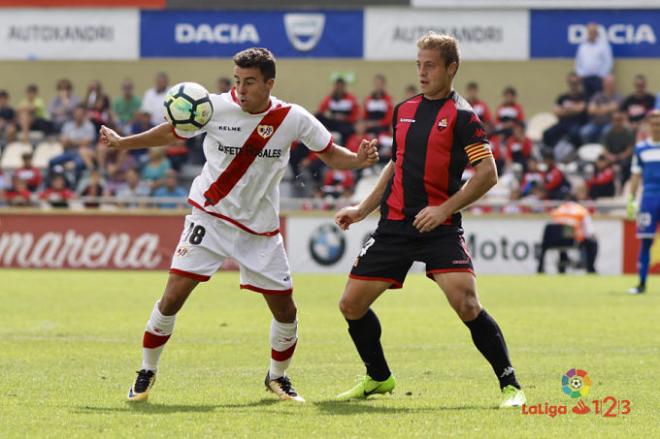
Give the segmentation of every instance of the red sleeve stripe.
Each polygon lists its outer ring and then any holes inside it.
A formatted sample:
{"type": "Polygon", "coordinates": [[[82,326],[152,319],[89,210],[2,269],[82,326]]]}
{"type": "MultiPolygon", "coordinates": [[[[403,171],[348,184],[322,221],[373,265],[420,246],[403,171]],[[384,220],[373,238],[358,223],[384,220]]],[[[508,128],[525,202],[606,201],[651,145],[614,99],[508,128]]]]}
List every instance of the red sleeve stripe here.
{"type": "Polygon", "coordinates": [[[328,152],[333,145],[334,141],[332,135],[327,145],[321,150],[316,152],[318,154],[322,154],[328,152]]]}

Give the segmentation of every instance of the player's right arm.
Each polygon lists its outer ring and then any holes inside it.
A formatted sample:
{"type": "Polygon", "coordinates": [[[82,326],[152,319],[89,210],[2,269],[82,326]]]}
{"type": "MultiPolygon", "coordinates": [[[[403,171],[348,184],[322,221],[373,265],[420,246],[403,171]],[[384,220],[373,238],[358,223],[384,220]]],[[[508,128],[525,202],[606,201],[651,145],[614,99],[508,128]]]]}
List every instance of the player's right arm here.
{"type": "Polygon", "coordinates": [[[364,199],[356,206],[346,207],[337,212],[335,216],[335,223],[343,230],[347,230],[352,223],[358,222],[363,219],[378,207],[382,199],[388,184],[394,174],[395,166],[395,162],[391,161],[385,167],[381,173],[379,178],[376,184],[368,196],[364,199]]]}
{"type": "Polygon", "coordinates": [[[126,150],[162,146],[167,145],[177,140],[170,123],[164,122],[149,130],[138,134],[123,137],[111,129],[103,125],[100,130],[100,140],[109,146],[121,150],[126,150]]]}

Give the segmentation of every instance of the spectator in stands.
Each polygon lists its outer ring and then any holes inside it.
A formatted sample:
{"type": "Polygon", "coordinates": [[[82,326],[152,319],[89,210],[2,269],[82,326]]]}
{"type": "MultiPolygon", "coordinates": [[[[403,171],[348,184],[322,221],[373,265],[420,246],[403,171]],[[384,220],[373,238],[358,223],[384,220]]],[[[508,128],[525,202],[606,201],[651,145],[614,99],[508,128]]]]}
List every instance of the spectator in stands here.
{"type": "Polygon", "coordinates": [[[581,128],[580,133],[583,143],[590,143],[599,142],[604,132],[610,124],[613,113],[617,111],[621,103],[622,97],[616,92],[615,85],[615,78],[611,75],[607,75],[603,80],[603,89],[595,94],[589,102],[588,109],[589,122],[581,128]]]}
{"type": "Polygon", "coordinates": [[[364,108],[364,119],[366,122],[368,132],[377,136],[382,132],[389,132],[391,128],[393,111],[393,104],[390,96],[385,89],[386,85],[386,79],[384,75],[380,74],[375,74],[373,81],[374,89],[369,96],[365,99],[364,108]]]}
{"type": "Polygon", "coordinates": [[[21,141],[28,142],[29,138],[29,134],[30,130],[39,131],[45,134],[50,134],[52,131],[52,125],[49,120],[49,116],[44,101],[39,95],[38,87],[34,84],[29,84],[26,89],[26,96],[19,103],[17,109],[18,122],[21,130],[20,137],[21,141]]]}
{"type": "Polygon", "coordinates": [[[417,87],[413,84],[409,84],[404,88],[403,99],[404,100],[406,100],[410,98],[419,94],[417,87]]]}
{"type": "Polygon", "coordinates": [[[578,46],[575,61],[575,71],[582,81],[583,89],[588,102],[595,94],[603,89],[603,79],[611,73],[613,65],[612,49],[606,35],[599,32],[599,27],[597,23],[589,23],[587,26],[587,39],[578,46]]]}
{"type": "Polygon", "coordinates": [[[512,133],[514,121],[524,121],[525,120],[523,108],[517,101],[517,90],[513,87],[509,86],[504,89],[502,95],[502,103],[496,108],[496,132],[506,138],[512,133]]]}
{"type": "Polygon", "coordinates": [[[189,152],[186,141],[182,139],[177,139],[176,141],[166,146],[166,155],[172,167],[176,172],[180,172],[183,165],[188,161],[189,152]]]}
{"type": "Polygon", "coordinates": [[[54,174],[51,179],[49,187],[39,194],[39,199],[47,203],[52,207],[59,208],[65,208],[69,207],[69,201],[75,198],[75,194],[66,186],[66,180],[63,174],[54,174]]]}
{"type": "Polygon", "coordinates": [[[636,132],[648,112],[654,108],[655,102],[655,97],[647,91],[647,81],[645,75],[637,74],[634,79],[634,91],[632,94],[625,98],[621,105],[621,110],[627,115],[630,126],[636,132]]]}
{"type": "Polygon", "coordinates": [[[524,122],[517,120],[514,122],[512,135],[508,139],[506,143],[506,154],[507,168],[510,168],[512,163],[517,163],[521,165],[523,171],[526,171],[528,165],[528,161],[532,153],[532,141],[526,135],[524,122]]]}
{"type": "Polygon", "coordinates": [[[335,80],[332,92],[324,98],[319,107],[317,113],[317,118],[330,130],[340,134],[341,139],[334,139],[339,142],[345,143],[349,135],[353,133],[354,129],[353,125],[358,119],[360,111],[359,104],[355,96],[350,93],[346,90],[346,82],[344,78],[339,77],[335,80]]]}
{"type": "Polygon", "coordinates": [[[169,85],[169,79],[166,73],[162,72],[158,72],[155,78],[155,86],[146,91],[142,100],[142,111],[148,112],[150,115],[152,125],[157,125],[165,121],[163,113],[163,104],[169,85]]]}
{"type": "MultiPolygon", "coordinates": [[[[178,174],[174,169],[170,169],[166,173],[165,181],[163,185],[155,189],[152,193],[152,197],[177,197],[182,198],[187,196],[188,192],[182,187],[178,185],[178,174]]],[[[158,204],[158,207],[164,209],[172,209],[184,207],[184,203],[163,202],[158,204]]]]}
{"type": "Polygon", "coordinates": [[[605,148],[604,154],[609,161],[615,164],[619,169],[622,183],[627,181],[630,176],[630,168],[635,142],[635,135],[632,130],[625,125],[626,119],[626,114],[620,111],[616,111],[612,116],[612,121],[611,125],[606,131],[601,141],[605,148]]]}
{"type": "Polygon", "coordinates": [[[527,168],[522,177],[520,186],[521,190],[521,197],[526,197],[532,195],[535,187],[542,186],[543,181],[544,177],[539,163],[536,157],[533,156],[529,158],[527,164],[527,168]]]}
{"type": "Polygon", "coordinates": [[[225,93],[230,91],[232,86],[232,82],[230,78],[226,77],[222,77],[218,78],[216,82],[216,94],[220,94],[225,93]]]}
{"type": "Polygon", "coordinates": [[[349,170],[340,170],[328,168],[326,172],[321,190],[322,197],[328,201],[341,198],[348,199],[352,195],[354,187],[354,179],[353,172],[349,170]]]}
{"type": "Polygon", "coordinates": [[[97,132],[102,125],[113,127],[116,125],[114,121],[111,109],[111,101],[108,95],[103,90],[102,82],[94,80],[90,82],[84,102],[89,120],[94,124],[97,132]]]}
{"type": "Polygon", "coordinates": [[[0,168],[0,206],[4,206],[6,202],[6,182],[5,177],[2,170],[0,168]]]}
{"type": "Polygon", "coordinates": [[[16,113],[9,103],[9,93],[5,90],[0,90],[0,144],[2,144],[3,135],[8,143],[14,140],[16,132],[16,113]]]}
{"type": "Polygon", "coordinates": [[[80,177],[80,175],[85,168],[90,169],[94,168],[94,152],[92,148],[92,144],[96,136],[96,131],[94,125],[88,120],[84,104],[79,104],[74,111],[74,118],[63,126],[60,141],[64,148],[64,152],[60,155],[53,158],[49,163],[49,169],[52,171],[55,166],[60,165],[65,166],[71,162],[75,166],[76,180],[80,177]]]}
{"type": "Polygon", "coordinates": [[[114,118],[118,128],[122,133],[124,135],[131,135],[130,126],[135,122],[137,114],[141,107],[141,99],[134,94],[134,85],[132,79],[125,79],[122,84],[122,95],[116,98],[113,104],[114,118]]]}
{"type": "Polygon", "coordinates": [[[554,152],[552,149],[545,149],[542,153],[545,169],[543,172],[543,188],[546,194],[546,198],[550,200],[563,200],[571,191],[571,185],[570,183],[562,171],[556,166],[554,152]]]}
{"type": "MultiPolygon", "coordinates": [[[[155,126],[151,122],[151,113],[141,110],[136,116],[135,120],[129,129],[129,134],[136,134],[147,131],[155,126]]],[[[141,149],[132,149],[127,152],[135,158],[140,165],[146,162],[147,158],[147,148],[141,149]]]]}
{"type": "Polygon", "coordinates": [[[169,161],[166,157],[166,153],[165,148],[161,147],[156,148],[150,148],[148,152],[148,161],[143,168],[141,174],[141,179],[148,182],[152,191],[164,184],[167,173],[167,171],[171,169],[171,165],[169,161]]]}
{"type": "Polygon", "coordinates": [[[494,126],[490,110],[486,102],[479,98],[479,87],[477,82],[472,81],[467,84],[466,89],[466,99],[482,122],[486,129],[488,136],[492,132],[494,126]]]}
{"type": "Polygon", "coordinates": [[[615,177],[616,173],[612,165],[605,155],[600,155],[596,161],[594,175],[586,181],[589,198],[594,199],[605,197],[614,197],[616,192],[615,177]]]}
{"type": "Polygon", "coordinates": [[[16,175],[12,176],[12,185],[6,193],[5,195],[6,199],[8,205],[20,207],[29,206],[33,205],[33,195],[28,189],[25,181],[20,178],[16,175]]]}
{"type": "Polygon", "coordinates": [[[34,194],[39,188],[42,182],[42,176],[40,170],[32,165],[33,156],[31,152],[27,152],[22,155],[22,160],[23,162],[21,167],[15,170],[14,175],[25,182],[27,189],[34,194]]]}
{"type": "Polygon", "coordinates": [[[559,141],[566,137],[569,142],[577,149],[581,144],[582,140],[579,134],[582,127],[586,122],[586,99],[582,89],[581,81],[575,72],[570,72],[567,76],[568,91],[558,96],[555,104],[554,113],[559,119],[557,123],[546,130],[543,134],[543,141],[546,146],[555,147],[559,141]]]}
{"type": "Polygon", "coordinates": [[[123,201],[119,204],[125,207],[135,207],[142,206],[144,203],[131,202],[130,199],[138,197],[148,197],[151,191],[148,184],[140,179],[138,171],[134,169],[128,169],[125,174],[125,182],[117,191],[116,197],[120,201],[123,201]]]}
{"type": "Polygon", "coordinates": [[[70,80],[65,78],[58,81],[56,85],[56,94],[49,103],[48,110],[53,125],[53,129],[56,133],[60,133],[62,128],[65,123],[72,120],[75,107],[81,102],[73,93],[73,85],[70,80]]]}
{"type": "MultiPolygon", "coordinates": [[[[101,197],[107,195],[113,195],[106,192],[105,186],[102,180],[102,176],[98,169],[91,169],[89,176],[85,181],[81,181],[80,188],[78,194],[82,197],[101,197]]],[[[101,204],[96,201],[85,201],[84,206],[88,208],[98,208],[101,204]]]]}

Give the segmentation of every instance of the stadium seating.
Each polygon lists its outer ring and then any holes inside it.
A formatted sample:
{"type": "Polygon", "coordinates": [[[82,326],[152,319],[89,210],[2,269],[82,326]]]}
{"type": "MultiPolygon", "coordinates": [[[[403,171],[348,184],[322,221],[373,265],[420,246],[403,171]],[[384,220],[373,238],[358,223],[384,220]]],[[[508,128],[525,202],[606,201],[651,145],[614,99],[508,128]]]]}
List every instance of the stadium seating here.
{"type": "Polygon", "coordinates": [[[22,164],[22,155],[27,152],[32,152],[32,148],[31,144],[27,143],[19,142],[13,142],[4,147],[4,152],[0,161],[0,168],[3,170],[7,170],[19,168],[22,164]]]}
{"type": "Polygon", "coordinates": [[[588,162],[595,162],[605,149],[603,145],[595,143],[589,143],[581,146],[578,150],[578,156],[581,161],[588,162]]]}
{"type": "Polygon", "coordinates": [[[527,124],[527,128],[526,133],[531,140],[536,143],[541,141],[543,136],[543,132],[547,129],[553,125],[557,123],[557,118],[554,114],[547,112],[544,112],[536,114],[530,118],[527,124]]]}
{"type": "Polygon", "coordinates": [[[33,162],[33,166],[40,168],[47,168],[50,160],[54,157],[61,154],[63,151],[63,146],[58,142],[42,142],[37,145],[34,153],[33,162]]]}

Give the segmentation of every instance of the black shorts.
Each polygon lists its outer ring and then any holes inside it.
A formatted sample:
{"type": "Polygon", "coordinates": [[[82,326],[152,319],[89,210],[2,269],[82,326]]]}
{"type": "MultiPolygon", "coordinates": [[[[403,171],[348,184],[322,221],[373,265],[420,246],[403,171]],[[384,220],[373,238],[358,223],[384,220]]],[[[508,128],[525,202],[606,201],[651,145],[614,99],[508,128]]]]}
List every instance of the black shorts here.
{"type": "Polygon", "coordinates": [[[426,276],[433,280],[433,273],[458,272],[468,272],[474,275],[472,260],[464,240],[462,230],[458,229],[445,234],[426,236],[412,237],[404,235],[379,233],[378,229],[362,248],[348,277],[361,280],[376,280],[390,282],[390,288],[396,289],[402,287],[406,276],[413,262],[418,261],[426,264],[426,276]]]}

